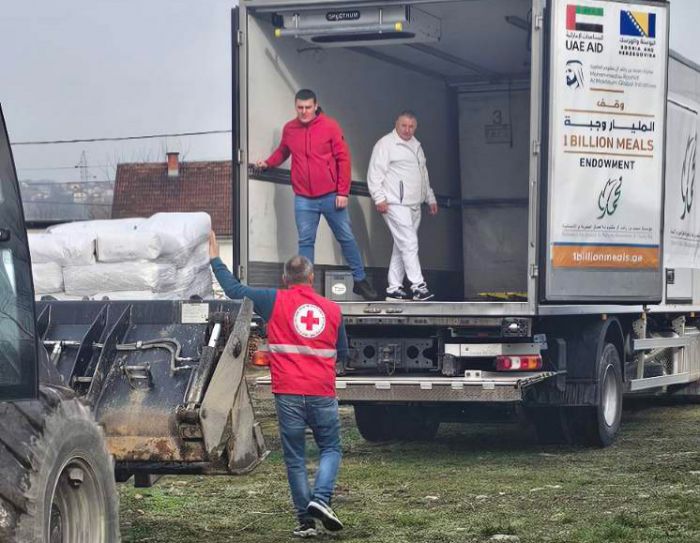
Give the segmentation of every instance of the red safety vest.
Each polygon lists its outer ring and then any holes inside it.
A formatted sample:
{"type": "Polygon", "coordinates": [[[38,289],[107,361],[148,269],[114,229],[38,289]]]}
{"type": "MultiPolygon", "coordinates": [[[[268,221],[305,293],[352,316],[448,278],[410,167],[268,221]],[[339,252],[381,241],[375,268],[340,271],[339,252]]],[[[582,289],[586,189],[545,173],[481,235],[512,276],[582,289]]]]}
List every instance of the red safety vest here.
{"type": "Polygon", "coordinates": [[[293,285],[289,289],[277,291],[275,302],[267,327],[269,356],[273,393],[321,396],[335,396],[335,381],[338,332],[342,318],[339,305],[317,294],[310,285],[293,285]]]}

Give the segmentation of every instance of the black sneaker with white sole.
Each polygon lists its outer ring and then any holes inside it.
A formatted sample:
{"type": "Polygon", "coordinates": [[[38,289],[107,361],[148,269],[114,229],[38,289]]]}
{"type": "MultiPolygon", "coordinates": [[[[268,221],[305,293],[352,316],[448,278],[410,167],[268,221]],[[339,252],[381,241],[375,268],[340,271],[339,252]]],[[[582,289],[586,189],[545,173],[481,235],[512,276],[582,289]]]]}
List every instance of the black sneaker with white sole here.
{"type": "Polygon", "coordinates": [[[343,529],[343,525],[330,506],[319,500],[311,500],[307,507],[307,512],[316,519],[320,520],[325,528],[330,531],[338,531],[343,529]]]}
{"type": "Polygon", "coordinates": [[[412,300],[417,301],[426,301],[431,300],[435,295],[431,292],[429,290],[426,283],[421,283],[416,287],[411,289],[412,293],[412,300]]]}
{"type": "Polygon", "coordinates": [[[316,525],[314,520],[303,520],[293,531],[293,535],[297,537],[303,538],[307,538],[316,537],[318,534],[316,529],[316,525]]]}
{"type": "Polygon", "coordinates": [[[411,299],[411,297],[403,288],[399,287],[399,288],[389,291],[387,291],[386,296],[386,301],[406,301],[411,299]]]}
{"type": "Polygon", "coordinates": [[[353,293],[357,294],[363,298],[367,301],[376,301],[377,297],[377,293],[367,280],[368,279],[364,279],[359,281],[354,281],[353,289],[353,293]]]}

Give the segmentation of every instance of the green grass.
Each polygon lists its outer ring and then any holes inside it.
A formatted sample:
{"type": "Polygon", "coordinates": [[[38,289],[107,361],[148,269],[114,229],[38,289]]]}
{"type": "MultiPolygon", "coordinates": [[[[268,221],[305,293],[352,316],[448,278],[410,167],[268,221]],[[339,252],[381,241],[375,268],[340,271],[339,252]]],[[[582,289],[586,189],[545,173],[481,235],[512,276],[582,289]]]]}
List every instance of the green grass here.
{"type": "MultiPolygon", "coordinates": [[[[700,541],[700,405],[665,405],[638,403],[624,411],[622,433],[614,446],[603,450],[539,446],[526,428],[515,425],[443,425],[434,443],[364,443],[354,426],[351,408],[342,408],[344,456],[334,506],[346,525],[344,532],[321,535],[323,541],[421,542],[454,543],[485,542],[497,533],[517,536],[521,542],[573,542],[687,543],[700,541]]],[[[258,411],[272,455],[251,475],[244,477],[165,477],[149,490],[120,485],[122,534],[125,542],[257,542],[290,541],[294,520],[270,402],[259,402],[258,411]]],[[[310,466],[314,468],[318,455],[310,454],[310,466]]]]}

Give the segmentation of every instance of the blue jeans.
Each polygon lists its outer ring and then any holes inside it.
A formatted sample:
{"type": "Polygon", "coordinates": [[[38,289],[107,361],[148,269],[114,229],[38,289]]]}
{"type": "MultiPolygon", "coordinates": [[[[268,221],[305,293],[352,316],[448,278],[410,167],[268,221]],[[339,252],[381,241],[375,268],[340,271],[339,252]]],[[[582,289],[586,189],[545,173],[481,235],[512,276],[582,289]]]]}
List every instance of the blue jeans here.
{"type": "Polygon", "coordinates": [[[309,502],[314,499],[330,504],[341,459],[340,428],[337,399],[332,397],[276,394],[275,401],[284,459],[286,465],[288,480],[297,517],[301,521],[313,519],[306,511],[309,502]],[[307,425],[311,429],[320,453],[320,459],[312,495],[310,490],[305,459],[305,434],[307,425]]]}
{"type": "Polygon", "coordinates": [[[336,193],[332,193],[318,198],[311,198],[295,195],[295,219],[298,232],[298,248],[299,254],[306,257],[313,263],[316,235],[321,215],[324,216],[336,239],[340,245],[345,259],[351,269],[354,280],[359,281],[365,279],[365,273],[360,252],[352,231],[347,207],[343,209],[336,209],[335,204],[336,193]]]}

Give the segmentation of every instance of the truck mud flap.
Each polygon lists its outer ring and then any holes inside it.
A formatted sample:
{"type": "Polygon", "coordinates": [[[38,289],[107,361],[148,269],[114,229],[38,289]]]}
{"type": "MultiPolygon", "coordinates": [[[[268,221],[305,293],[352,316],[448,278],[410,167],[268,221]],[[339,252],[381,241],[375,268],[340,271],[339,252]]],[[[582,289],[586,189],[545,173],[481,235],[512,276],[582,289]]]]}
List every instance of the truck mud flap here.
{"type": "MultiPolygon", "coordinates": [[[[529,387],[557,375],[557,372],[546,371],[542,372],[503,373],[468,370],[464,377],[454,378],[424,376],[388,377],[373,376],[353,377],[337,377],[336,382],[337,397],[341,403],[380,402],[520,402],[523,398],[524,391],[529,387]]],[[[256,380],[256,387],[261,395],[270,394],[270,379],[267,375],[256,380]]]]}

